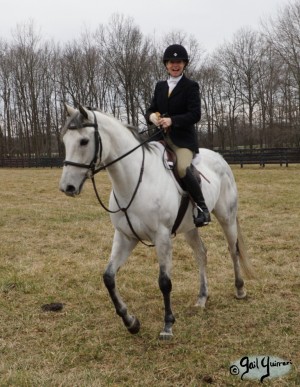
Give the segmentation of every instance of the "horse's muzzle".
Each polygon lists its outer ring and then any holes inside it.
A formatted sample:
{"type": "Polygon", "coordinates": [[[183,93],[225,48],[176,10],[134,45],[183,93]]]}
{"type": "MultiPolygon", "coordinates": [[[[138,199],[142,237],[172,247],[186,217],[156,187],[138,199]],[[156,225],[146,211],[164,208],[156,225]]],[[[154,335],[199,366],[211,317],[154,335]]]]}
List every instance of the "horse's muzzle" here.
{"type": "Polygon", "coordinates": [[[59,189],[68,196],[74,197],[80,194],[82,190],[83,185],[87,178],[86,174],[81,181],[82,182],[73,182],[72,179],[65,179],[63,176],[62,178],[59,185],[59,189]]]}

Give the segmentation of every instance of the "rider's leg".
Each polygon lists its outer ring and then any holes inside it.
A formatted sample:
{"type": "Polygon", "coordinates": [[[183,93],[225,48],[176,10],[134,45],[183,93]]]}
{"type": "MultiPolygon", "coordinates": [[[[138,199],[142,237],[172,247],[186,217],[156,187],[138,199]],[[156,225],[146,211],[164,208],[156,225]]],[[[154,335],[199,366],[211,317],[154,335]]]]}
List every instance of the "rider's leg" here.
{"type": "Polygon", "coordinates": [[[189,193],[196,204],[197,208],[197,214],[194,218],[194,222],[197,227],[201,227],[207,225],[211,221],[210,214],[205,202],[200,185],[197,180],[192,171],[191,165],[193,157],[194,156],[192,151],[186,148],[180,148],[176,146],[168,139],[168,144],[175,153],[176,154],[177,162],[176,166],[178,174],[180,178],[184,185],[184,187],[189,193]]]}
{"type": "Polygon", "coordinates": [[[211,221],[210,214],[205,202],[200,185],[197,180],[192,171],[192,167],[187,167],[185,176],[181,179],[185,186],[187,191],[188,191],[196,204],[197,208],[197,214],[194,218],[194,222],[197,227],[201,227],[207,225],[211,221]]]}

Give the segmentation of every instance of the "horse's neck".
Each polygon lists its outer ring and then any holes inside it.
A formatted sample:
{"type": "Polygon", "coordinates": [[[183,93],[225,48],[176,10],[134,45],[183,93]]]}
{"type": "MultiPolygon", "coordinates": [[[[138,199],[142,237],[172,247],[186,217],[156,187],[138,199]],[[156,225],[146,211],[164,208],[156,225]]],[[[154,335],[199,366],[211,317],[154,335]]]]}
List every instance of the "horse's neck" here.
{"type": "MultiPolygon", "coordinates": [[[[108,173],[113,186],[113,190],[124,197],[132,193],[132,187],[137,184],[143,162],[143,148],[140,147],[134,151],[107,168],[108,173]]],[[[119,126],[110,131],[110,153],[111,157],[109,161],[110,163],[126,153],[129,152],[139,145],[139,143],[126,127],[119,126]]]]}

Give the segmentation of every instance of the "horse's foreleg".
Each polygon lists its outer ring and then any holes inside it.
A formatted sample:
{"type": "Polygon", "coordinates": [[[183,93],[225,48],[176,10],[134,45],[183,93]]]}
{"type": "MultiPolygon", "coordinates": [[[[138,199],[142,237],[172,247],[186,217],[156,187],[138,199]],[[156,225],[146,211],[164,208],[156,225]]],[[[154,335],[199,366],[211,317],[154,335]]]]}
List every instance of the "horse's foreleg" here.
{"type": "Polygon", "coordinates": [[[167,340],[173,337],[172,327],[175,322],[175,318],[172,311],[171,304],[171,293],[172,287],[171,276],[172,254],[172,247],[171,242],[169,234],[165,239],[156,242],[156,247],[159,260],[160,271],[159,274],[159,286],[161,291],[163,295],[165,311],[164,324],[164,328],[159,337],[163,340],[167,340]]]}
{"type": "Polygon", "coordinates": [[[171,305],[171,296],[170,298],[172,287],[172,283],[170,278],[168,274],[165,270],[164,267],[160,267],[159,282],[159,286],[161,291],[163,295],[165,310],[165,320],[164,318],[165,323],[163,331],[160,334],[160,339],[169,339],[173,336],[172,331],[172,327],[175,321],[175,318],[172,312],[171,305]]]}
{"type": "Polygon", "coordinates": [[[115,233],[112,251],[110,259],[106,269],[103,276],[104,282],[107,289],[114,305],[117,313],[122,319],[126,327],[130,333],[135,334],[139,332],[140,326],[139,320],[134,316],[133,316],[128,313],[126,304],[123,301],[117,289],[115,280],[116,274],[118,270],[126,261],[129,255],[138,242],[132,239],[127,238],[117,231],[115,233]]]}
{"type": "Polygon", "coordinates": [[[195,306],[205,307],[208,296],[207,277],[206,273],[207,257],[207,251],[202,240],[199,235],[198,231],[196,228],[186,233],[185,234],[186,240],[193,250],[196,261],[199,265],[200,283],[200,287],[199,296],[195,306]]]}

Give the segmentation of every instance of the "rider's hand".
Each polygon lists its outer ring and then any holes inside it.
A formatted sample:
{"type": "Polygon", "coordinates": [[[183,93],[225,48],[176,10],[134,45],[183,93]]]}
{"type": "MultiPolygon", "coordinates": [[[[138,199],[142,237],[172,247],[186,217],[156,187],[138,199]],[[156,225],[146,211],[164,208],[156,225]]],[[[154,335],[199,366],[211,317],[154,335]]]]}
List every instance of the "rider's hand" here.
{"type": "Polygon", "coordinates": [[[160,115],[157,111],[156,113],[151,113],[149,117],[149,119],[155,126],[159,126],[158,122],[160,115]]]}
{"type": "Polygon", "coordinates": [[[172,121],[170,117],[163,117],[158,120],[158,125],[160,126],[166,131],[171,127],[172,123],[172,121]]]}

